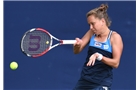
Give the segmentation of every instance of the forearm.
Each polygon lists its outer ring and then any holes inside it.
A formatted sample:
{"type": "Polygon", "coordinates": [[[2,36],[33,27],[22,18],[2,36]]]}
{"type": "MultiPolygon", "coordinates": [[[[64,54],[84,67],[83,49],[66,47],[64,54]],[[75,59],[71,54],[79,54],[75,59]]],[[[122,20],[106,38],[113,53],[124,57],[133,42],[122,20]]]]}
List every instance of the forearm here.
{"type": "Polygon", "coordinates": [[[90,30],[88,30],[88,32],[81,38],[83,39],[76,38],[76,41],[78,41],[74,44],[73,49],[74,53],[76,54],[80,53],[87,44],[88,43],[90,39],[93,34],[94,33],[90,30]]]}
{"type": "Polygon", "coordinates": [[[101,61],[106,64],[114,68],[118,68],[119,64],[119,60],[108,58],[104,56],[103,57],[101,61]]]}

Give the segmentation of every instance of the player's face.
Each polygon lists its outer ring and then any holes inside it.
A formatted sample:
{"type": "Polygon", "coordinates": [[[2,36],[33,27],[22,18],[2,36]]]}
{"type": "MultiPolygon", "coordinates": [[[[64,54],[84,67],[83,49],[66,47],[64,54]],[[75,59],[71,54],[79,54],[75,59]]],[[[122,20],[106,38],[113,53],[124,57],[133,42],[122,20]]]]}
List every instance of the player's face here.
{"type": "Polygon", "coordinates": [[[98,34],[100,31],[102,27],[103,23],[102,22],[102,18],[101,20],[97,18],[93,15],[90,15],[87,19],[88,25],[89,23],[90,30],[91,30],[96,34],[98,34]]]}

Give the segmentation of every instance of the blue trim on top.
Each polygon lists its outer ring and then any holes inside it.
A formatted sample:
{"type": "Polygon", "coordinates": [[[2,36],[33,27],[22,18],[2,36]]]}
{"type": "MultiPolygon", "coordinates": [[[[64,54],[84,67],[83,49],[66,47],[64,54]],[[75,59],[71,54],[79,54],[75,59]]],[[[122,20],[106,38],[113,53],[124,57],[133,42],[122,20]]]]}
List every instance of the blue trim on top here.
{"type": "Polygon", "coordinates": [[[90,40],[89,46],[90,46],[102,49],[103,50],[107,51],[112,53],[112,47],[110,42],[110,38],[109,38],[104,42],[100,42],[95,40],[95,35],[93,35],[90,40]]]}

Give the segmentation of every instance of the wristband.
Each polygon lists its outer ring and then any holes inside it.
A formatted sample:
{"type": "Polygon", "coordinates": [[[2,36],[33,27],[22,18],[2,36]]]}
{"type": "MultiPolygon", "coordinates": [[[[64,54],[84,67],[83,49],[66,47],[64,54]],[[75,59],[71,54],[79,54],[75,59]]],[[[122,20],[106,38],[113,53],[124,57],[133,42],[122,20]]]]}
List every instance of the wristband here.
{"type": "Polygon", "coordinates": [[[103,55],[99,53],[98,54],[97,52],[98,56],[96,59],[99,61],[101,61],[103,57],[103,55]]]}

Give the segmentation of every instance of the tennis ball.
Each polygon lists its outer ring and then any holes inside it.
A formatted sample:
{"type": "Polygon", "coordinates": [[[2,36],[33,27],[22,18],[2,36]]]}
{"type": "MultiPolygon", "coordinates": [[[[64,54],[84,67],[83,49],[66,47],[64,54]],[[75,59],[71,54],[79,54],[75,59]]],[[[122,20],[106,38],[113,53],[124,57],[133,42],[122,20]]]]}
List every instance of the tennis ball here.
{"type": "Polygon", "coordinates": [[[49,41],[46,41],[46,44],[49,44],[49,41]]]}
{"type": "Polygon", "coordinates": [[[17,62],[14,62],[14,61],[10,63],[10,67],[12,70],[16,70],[18,67],[18,66],[17,62]]]}

